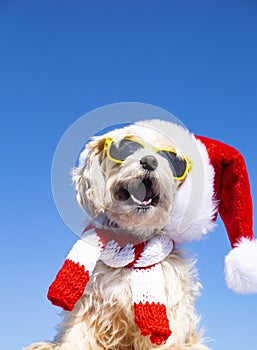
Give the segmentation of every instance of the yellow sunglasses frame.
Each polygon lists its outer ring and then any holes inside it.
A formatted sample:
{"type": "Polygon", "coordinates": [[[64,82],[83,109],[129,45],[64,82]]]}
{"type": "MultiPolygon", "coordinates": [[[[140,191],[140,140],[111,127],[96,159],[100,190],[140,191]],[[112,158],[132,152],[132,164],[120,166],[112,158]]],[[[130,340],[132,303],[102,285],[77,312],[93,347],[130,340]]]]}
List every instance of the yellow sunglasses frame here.
{"type": "MultiPolygon", "coordinates": [[[[102,160],[104,160],[104,159],[107,154],[108,159],[117,164],[121,165],[124,161],[115,159],[110,154],[110,148],[115,139],[112,138],[106,138],[104,146],[104,148],[102,156],[102,160]]],[[[164,151],[172,153],[176,155],[178,153],[173,150],[171,150],[163,148],[157,148],[151,145],[147,144],[147,145],[140,141],[132,137],[125,137],[124,140],[130,140],[139,144],[145,149],[146,147],[147,146],[153,149],[153,150],[156,154],[159,151],[164,151]]],[[[192,170],[193,164],[191,160],[182,155],[183,156],[179,156],[186,162],[186,168],[184,174],[180,177],[178,177],[174,176],[174,179],[179,180],[179,181],[184,180],[188,173],[192,170]]]]}

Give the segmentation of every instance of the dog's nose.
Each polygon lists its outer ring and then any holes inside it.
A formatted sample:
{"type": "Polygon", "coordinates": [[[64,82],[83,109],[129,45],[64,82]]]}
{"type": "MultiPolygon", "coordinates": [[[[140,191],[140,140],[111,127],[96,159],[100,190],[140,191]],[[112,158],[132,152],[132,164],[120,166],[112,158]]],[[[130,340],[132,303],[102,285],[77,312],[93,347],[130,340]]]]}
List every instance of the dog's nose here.
{"type": "Polygon", "coordinates": [[[156,169],[158,165],[158,161],[157,160],[154,156],[148,155],[149,156],[144,156],[140,161],[140,163],[144,169],[151,171],[155,170],[156,169]]]}

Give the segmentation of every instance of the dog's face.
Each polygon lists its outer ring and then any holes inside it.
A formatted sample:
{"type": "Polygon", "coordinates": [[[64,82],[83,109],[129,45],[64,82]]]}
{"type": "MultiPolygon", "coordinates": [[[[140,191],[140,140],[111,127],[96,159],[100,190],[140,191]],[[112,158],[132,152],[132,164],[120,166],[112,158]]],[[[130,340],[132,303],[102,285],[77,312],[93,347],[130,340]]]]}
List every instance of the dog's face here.
{"type": "Polygon", "coordinates": [[[144,240],[153,235],[156,230],[160,230],[168,221],[173,205],[176,194],[185,177],[175,175],[174,163],[185,162],[177,152],[170,138],[151,124],[144,122],[113,131],[100,137],[95,137],[87,146],[89,151],[84,164],[73,171],[73,177],[76,187],[77,199],[81,206],[88,212],[91,217],[96,217],[104,213],[111,224],[140,234],[144,240]],[[169,156],[173,158],[173,163],[169,160],[169,156]],[[165,150],[172,151],[169,153],[165,150]]]}

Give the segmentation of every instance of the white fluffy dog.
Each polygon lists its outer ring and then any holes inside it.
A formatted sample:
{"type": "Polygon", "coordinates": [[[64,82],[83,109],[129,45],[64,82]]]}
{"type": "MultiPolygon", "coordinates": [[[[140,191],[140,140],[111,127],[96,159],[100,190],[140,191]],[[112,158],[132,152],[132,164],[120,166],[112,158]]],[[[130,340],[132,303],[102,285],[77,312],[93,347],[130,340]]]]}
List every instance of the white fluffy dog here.
{"type": "Polygon", "coordinates": [[[197,279],[194,262],[184,257],[182,251],[177,248],[179,244],[199,238],[213,227],[213,217],[215,213],[215,203],[213,199],[213,170],[207,159],[208,155],[202,143],[181,126],[172,123],[156,120],[149,120],[136,123],[93,138],[88,144],[80,159],[80,166],[73,170],[73,179],[76,186],[77,199],[79,203],[90,215],[95,220],[117,235],[125,230],[127,239],[133,246],[152,241],[159,237],[172,241],[174,245],[163,259],[153,266],[160,265],[164,285],[156,288],[164,288],[166,313],[171,331],[168,337],[160,342],[152,341],[150,336],[143,333],[135,319],[135,312],[132,301],[131,280],[133,276],[133,267],[109,267],[107,260],[100,257],[91,272],[90,279],[83,293],[71,311],[65,313],[63,323],[59,326],[57,335],[54,342],[42,342],[30,346],[26,350],[148,350],[152,349],[189,350],[208,350],[203,344],[202,333],[198,328],[199,319],[194,308],[194,303],[201,287],[197,279]],[[199,201],[195,200],[192,187],[195,172],[202,175],[197,175],[199,201]]]}

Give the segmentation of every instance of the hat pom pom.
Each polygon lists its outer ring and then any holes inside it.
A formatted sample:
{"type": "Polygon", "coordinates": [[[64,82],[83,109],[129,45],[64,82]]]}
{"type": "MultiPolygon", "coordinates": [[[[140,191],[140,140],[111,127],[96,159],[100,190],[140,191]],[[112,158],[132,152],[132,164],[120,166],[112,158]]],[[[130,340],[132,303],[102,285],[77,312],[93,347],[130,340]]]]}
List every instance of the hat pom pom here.
{"type": "Polygon", "coordinates": [[[243,239],[228,254],[225,259],[225,277],[228,288],[239,294],[252,294],[257,293],[257,240],[250,240],[245,238],[241,238],[243,239]]]}

